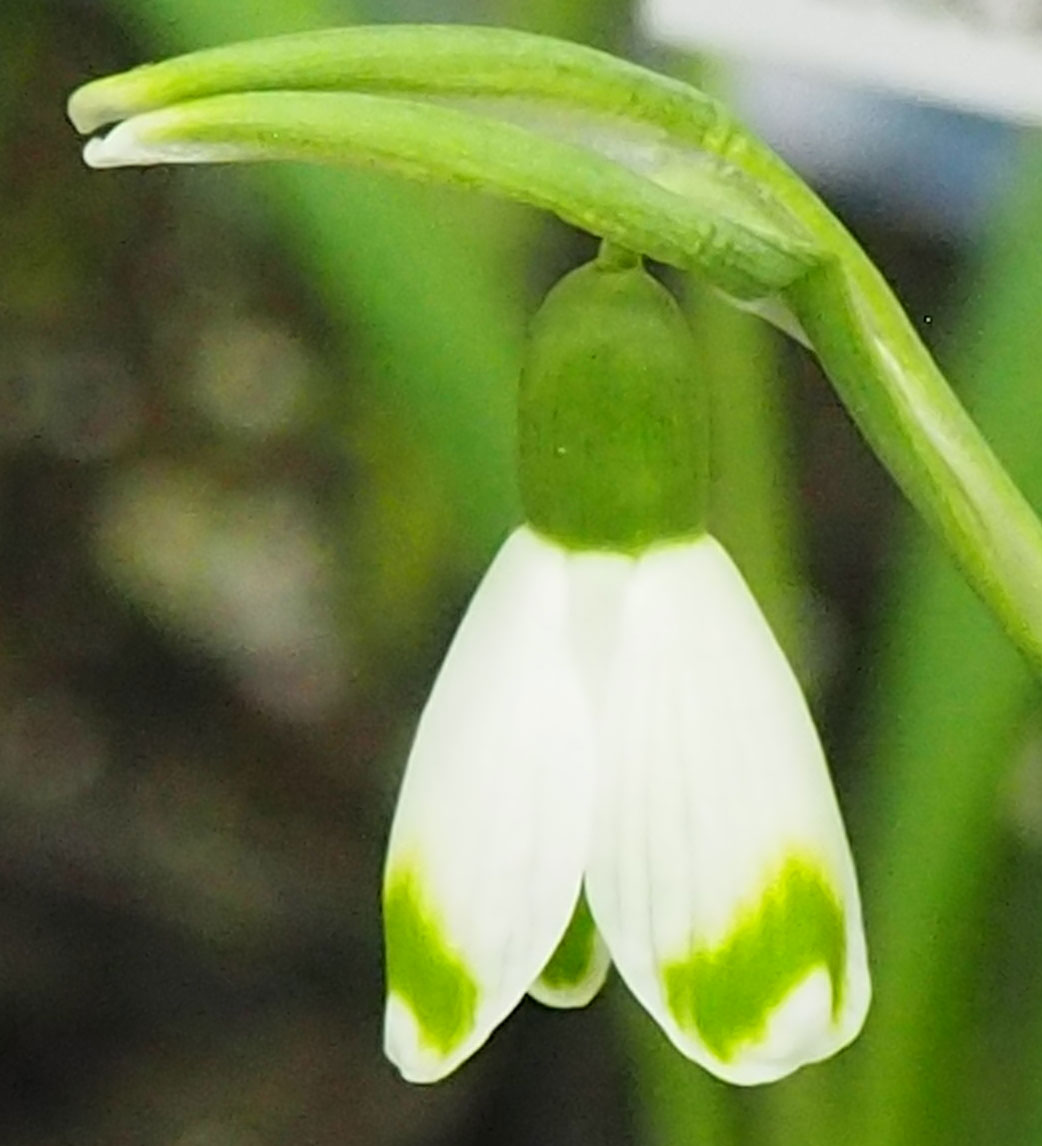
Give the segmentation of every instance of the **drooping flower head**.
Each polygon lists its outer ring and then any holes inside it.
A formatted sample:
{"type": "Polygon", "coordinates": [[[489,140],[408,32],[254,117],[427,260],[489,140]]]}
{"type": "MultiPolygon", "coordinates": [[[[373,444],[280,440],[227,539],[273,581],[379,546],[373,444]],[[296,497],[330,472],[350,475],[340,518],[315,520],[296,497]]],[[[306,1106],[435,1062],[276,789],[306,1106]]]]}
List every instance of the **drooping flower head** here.
{"type": "Polygon", "coordinates": [[[770,1081],[845,1047],[864,1023],[870,989],[855,870],[818,738],[794,676],[736,567],[706,530],[707,430],[691,332],[674,300],[633,258],[608,252],[558,283],[534,320],[519,392],[520,487],[527,520],[504,544],[468,609],[423,712],[405,774],[390,839],[384,885],[388,988],[386,1052],[410,1081],[441,1079],[481,1046],[526,993],[552,1006],[583,1006],[597,993],[611,964],[680,1051],[726,1080],[744,1085],[770,1081]]]}

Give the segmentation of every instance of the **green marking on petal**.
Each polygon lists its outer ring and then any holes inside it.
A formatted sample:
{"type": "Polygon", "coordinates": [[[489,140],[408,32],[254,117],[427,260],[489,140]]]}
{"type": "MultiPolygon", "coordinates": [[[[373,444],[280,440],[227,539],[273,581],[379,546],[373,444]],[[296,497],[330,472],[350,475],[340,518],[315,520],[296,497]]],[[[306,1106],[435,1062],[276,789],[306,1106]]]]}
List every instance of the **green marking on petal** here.
{"type": "Polygon", "coordinates": [[[477,983],[445,936],[437,915],[423,898],[415,868],[407,866],[388,876],[384,890],[384,921],[388,992],[398,997],[413,1013],[425,1044],[442,1054],[448,1054],[458,1046],[473,1027],[479,994],[477,983]]]}
{"type": "Polygon", "coordinates": [[[596,949],[596,928],[584,894],[581,893],[567,930],[540,976],[541,983],[551,990],[566,990],[579,986],[589,973],[596,949]]]}
{"type": "Polygon", "coordinates": [[[662,967],[668,1008],[681,1027],[696,1031],[708,1049],[723,1063],[730,1060],[741,1045],[762,1035],[773,1009],[816,968],[825,968],[831,981],[833,1020],[842,1008],[845,975],[846,937],[844,914],[838,897],[818,866],[795,857],[787,861],[755,906],[742,913],[730,935],[718,947],[695,949],[687,957],[662,967]]]}

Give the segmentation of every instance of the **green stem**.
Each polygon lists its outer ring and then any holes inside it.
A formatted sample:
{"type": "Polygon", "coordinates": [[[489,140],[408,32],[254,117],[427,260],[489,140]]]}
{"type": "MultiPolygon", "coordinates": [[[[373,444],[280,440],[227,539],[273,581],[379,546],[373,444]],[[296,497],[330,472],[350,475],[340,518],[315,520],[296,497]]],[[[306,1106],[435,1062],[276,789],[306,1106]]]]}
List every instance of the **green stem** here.
{"type": "MultiPolygon", "coordinates": [[[[912,536],[886,603],[866,777],[871,778],[872,864],[865,869],[866,909],[877,971],[874,1013],[854,1054],[863,1088],[851,1106],[844,1140],[855,1146],[923,1146],[988,1138],[965,1134],[974,1111],[989,1103],[973,1061],[987,1042],[975,1025],[979,1003],[978,968],[1010,959],[987,926],[997,889],[993,881],[1002,794],[1038,686],[938,548],[912,536]]],[[[1038,399],[1038,364],[1042,357],[1042,329],[1037,320],[1042,264],[1035,235],[1042,204],[1042,153],[1034,141],[1026,150],[1009,199],[993,225],[984,266],[973,278],[974,293],[963,313],[954,358],[969,382],[968,402],[1035,503],[1042,506],[1042,411],[1038,399]]]]}
{"type": "Polygon", "coordinates": [[[858,281],[839,262],[823,265],[792,285],[786,295],[843,402],[876,453],[922,516],[938,531],[969,582],[990,607],[1037,670],[1042,672],[1042,530],[1033,512],[935,366],[874,268],[862,267],[858,281]]]}

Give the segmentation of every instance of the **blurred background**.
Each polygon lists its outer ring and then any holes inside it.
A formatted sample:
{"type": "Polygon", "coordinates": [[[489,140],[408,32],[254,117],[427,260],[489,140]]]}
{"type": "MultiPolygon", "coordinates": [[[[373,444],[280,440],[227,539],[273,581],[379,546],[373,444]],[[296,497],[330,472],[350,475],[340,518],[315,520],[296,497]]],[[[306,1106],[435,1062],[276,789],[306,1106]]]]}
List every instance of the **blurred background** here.
{"type": "Polygon", "coordinates": [[[673,1053],[615,981],[588,1011],[558,1015],[527,1002],[468,1066],[433,1090],[404,1085],[379,1053],[382,980],[378,889],[383,846],[412,727],[456,622],[495,547],[514,522],[512,401],[526,320],[556,277],[592,253],[592,241],[526,209],[351,172],[281,167],[88,172],[62,110],[68,92],[86,79],[173,52],[280,31],[376,20],[459,20],[531,28],[608,48],[724,93],[824,193],[876,258],[998,452],[1037,506],[1042,507],[1042,150],[1032,133],[775,70],[741,71],[646,42],[627,0],[15,0],[4,7],[0,84],[0,1141],[7,1146],[279,1146],[283,1144],[624,1146],[926,1146],[933,1143],[1042,1143],[1042,720],[1036,684],[865,448],[808,354],[668,273],[690,308],[715,398],[713,523],[748,575],[796,663],[820,718],[862,874],[877,997],[864,1037],[836,1060],[763,1091],[733,1091],[673,1053]]]}

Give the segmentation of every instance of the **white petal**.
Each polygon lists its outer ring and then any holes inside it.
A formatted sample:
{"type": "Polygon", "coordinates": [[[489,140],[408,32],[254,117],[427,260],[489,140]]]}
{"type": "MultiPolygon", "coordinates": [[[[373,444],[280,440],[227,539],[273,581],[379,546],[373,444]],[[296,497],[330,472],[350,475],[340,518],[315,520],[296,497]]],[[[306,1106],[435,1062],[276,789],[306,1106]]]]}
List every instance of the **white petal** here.
{"type": "Polygon", "coordinates": [[[582,692],[568,644],[568,585],[565,553],[522,527],[507,541],[482,583],[458,631],[422,717],[407,768],[391,833],[384,888],[389,990],[385,1026],[385,1050],[407,1079],[426,1083],[444,1076],[475,1051],[524,995],[562,939],[578,896],[590,837],[592,809],[592,736],[588,704],[582,692]]]}
{"type": "Polygon", "coordinates": [[[608,674],[599,719],[599,779],[592,855],[586,885],[593,913],[622,977],[679,1049],[727,1081],[745,1085],[770,1081],[836,1052],[857,1034],[865,1017],[870,991],[857,885],[851,855],[819,742],[797,682],[737,570],[717,543],[707,536],[695,542],[661,547],[640,558],[623,603],[616,657],[608,674]]]}

